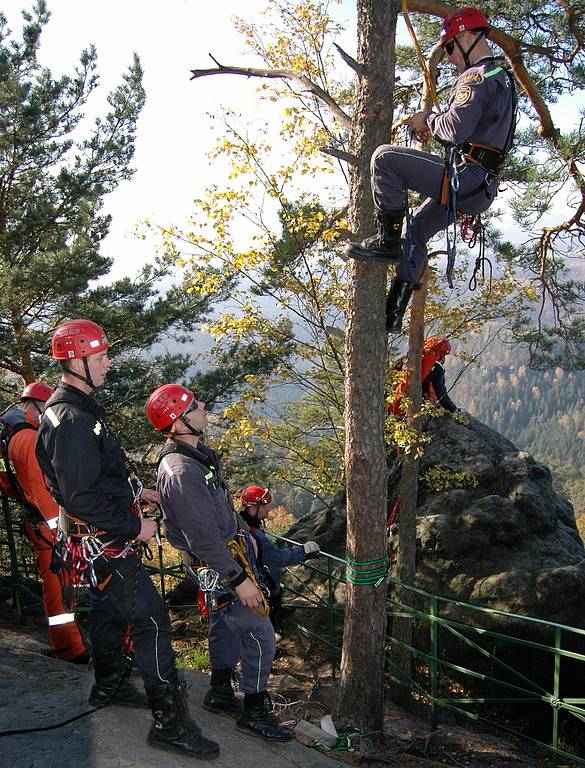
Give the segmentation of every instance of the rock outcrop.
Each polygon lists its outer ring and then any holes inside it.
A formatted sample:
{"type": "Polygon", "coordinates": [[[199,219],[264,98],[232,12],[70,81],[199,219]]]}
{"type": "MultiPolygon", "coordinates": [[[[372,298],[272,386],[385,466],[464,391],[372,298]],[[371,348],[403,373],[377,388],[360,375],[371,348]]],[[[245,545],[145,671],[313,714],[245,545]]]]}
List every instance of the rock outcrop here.
{"type": "MultiPolygon", "coordinates": [[[[577,627],[585,627],[582,607],[585,603],[585,548],[577,530],[573,509],[568,500],[553,488],[550,470],[496,432],[471,417],[465,425],[445,415],[432,424],[432,439],[421,462],[421,478],[433,470],[465,476],[464,486],[441,492],[433,491],[421,480],[417,504],[417,586],[436,594],[517,614],[527,615],[577,627]]],[[[288,536],[302,540],[316,538],[326,551],[343,557],[345,542],[345,498],[339,493],[326,508],[313,510],[294,525],[288,536]]],[[[400,472],[391,472],[389,497],[396,497],[400,472]]]]}

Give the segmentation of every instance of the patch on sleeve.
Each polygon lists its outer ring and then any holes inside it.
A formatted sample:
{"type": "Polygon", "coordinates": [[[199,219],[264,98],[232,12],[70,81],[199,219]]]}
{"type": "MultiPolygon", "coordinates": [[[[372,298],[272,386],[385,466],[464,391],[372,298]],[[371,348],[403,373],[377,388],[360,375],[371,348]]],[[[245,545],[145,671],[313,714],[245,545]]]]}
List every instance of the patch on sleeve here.
{"type": "Polygon", "coordinates": [[[475,69],[463,74],[460,78],[460,84],[481,84],[484,80],[484,76],[482,72],[476,69],[475,69]]]}
{"type": "Polygon", "coordinates": [[[471,100],[472,92],[472,88],[468,85],[464,85],[459,87],[455,95],[454,99],[454,103],[459,106],[463,105],[467,103],[471,100]]]}

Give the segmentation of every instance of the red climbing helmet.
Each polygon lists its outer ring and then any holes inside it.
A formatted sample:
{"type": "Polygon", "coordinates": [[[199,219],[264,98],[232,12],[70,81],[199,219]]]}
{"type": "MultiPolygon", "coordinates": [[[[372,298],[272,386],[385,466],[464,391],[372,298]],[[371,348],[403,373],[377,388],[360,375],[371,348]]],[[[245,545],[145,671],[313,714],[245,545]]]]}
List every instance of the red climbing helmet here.
{"type": "Polygon", "coordinates": [[[442,25],[440,35],[440,44],[443,48],[445,43],[462,33],[468,31],[484,30],[488,28],[489,23],[483,12],[473,7],[466,7],[454,12],[445,19],[442,25]]]}
{"type": "Polygon", "coordinates": [[[179,384],[172,383],[164,385],[156,389],[150,396],[146,404],[145,411],[146,416],[155,429],[161,431],[167,430],[173,423],[177,419],[186,412],[195,400],[194,394],[179,384]]]}
{"type": "Polygon", "coordinates": [[[242,492],[241,502],[243,507],[248,507],[258,505],[264,505],[270,503],[272,499],[269,489],[254,485],[248,487],[242,492]]]}
{"type": "Polygon", "coordinates": [[[84,358],[110,348],[110,344],[102,328],[91,320],[83,319],[79,319],[61,323],[54,332],[51,341],[53,359],[64,360],[75,358],[84,358]]]}
{"type": "Polygon", "coordinates": [[[32,382],[24,387],[19,400],[24,400],[31,399],[45,402],[49,399],[53,392],[53,388],[42,382],[32,382]]]}
{"type": "Polygon", "coordinates": [[[431,352],[435,359],[439,359],[451,352],[451,344],[446,338],[440,337],[428,337],[424,340],[423,355],[427,355],[431,352]]]}

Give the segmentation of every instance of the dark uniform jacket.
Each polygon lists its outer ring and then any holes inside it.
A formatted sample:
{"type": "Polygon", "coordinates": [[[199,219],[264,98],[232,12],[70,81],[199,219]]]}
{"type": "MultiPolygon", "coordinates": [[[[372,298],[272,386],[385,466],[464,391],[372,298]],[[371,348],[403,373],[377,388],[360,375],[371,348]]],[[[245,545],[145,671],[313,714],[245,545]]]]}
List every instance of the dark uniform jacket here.
{"type": "Polygon", "coordinates": [[[448,110],[441,113],[430,112],[426,117],[427,124],[433,137],[444,144],[458,144],[465,142],[481,144],[508,152],[513,138],[512,124],[515,110],[515,97],[508,73],[491,58],[486,57],[460,74],[451,92],[448,110]]]}
{"type": "Polygon", "coordinates": [[[42,470],[48,481],[50,493],[70,516],[106,532],[109,538],[129,540],[137,537],[141,527],[140,519],[129,511],[134,498],[130,482],[127,458],[117,439],[109,430],[105,412],[95,399],[75,387],[61,383],[49,400],[37,434],[36,455],[42,470]]]}
{"type": "Polygon", "coordinates": [[[249,526],[250,532],[256,542],[258,549],[257,563],[260,569],[266,568],[273,583],[278,587],[281,578],[282,570],[286,566],[298,564],[304,561],[306,553],[303,546],[296,546],[284,548],[279,547],[267,535],[262,526],[257,525],[258,521],[244,509],[239,513],[249,526]]]}
{"type": "Polygon", "coordinates": [[[445,409],[451,412],[457,412],[457,407],[450,398],[446,390],[444,368],[441,362],[437,361],[434,365],[422,384],[424,394],[428,397],[430,392],[431,386],[438,403],[445,409]]]}
{"type": "Polygon", "coordinates": [[[248,533],[248,528],[235,512],[219,458],[213,449],[200,443],[195,448],[183,442],[179,444],[168,440],[159,465],[157,483],[168,541],[177,549],[190,552],[218,573],[223,580],[235,587],[246,579],[246,573],[232,555],[227,545],[228,541],[238,535],[239,528],[248,533]]]}

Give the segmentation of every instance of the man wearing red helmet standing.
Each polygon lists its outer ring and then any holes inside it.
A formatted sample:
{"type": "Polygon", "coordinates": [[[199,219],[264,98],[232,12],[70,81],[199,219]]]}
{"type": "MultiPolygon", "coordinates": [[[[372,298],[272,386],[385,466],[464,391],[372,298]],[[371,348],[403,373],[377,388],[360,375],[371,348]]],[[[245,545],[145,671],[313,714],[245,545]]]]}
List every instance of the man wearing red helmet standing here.
{"type": "Polygon", "coordinates": [[[210,596],[208,637],[209,653],[212,668],[210,688],[202,705],[210,711],[235,717],[238,729],[272,741],[290,741],[292,732],[279,724],[267,705],[267,682],[275,652],[275,638],[266,603],[260,588],[252,539],[247,527],[235,510],[217,453],[199,440],[208,422],[204,404],[197,401],[193,393],[179,384],[167,384],[153,391],[146,405],[146,415],[153,427],[168,438],[160,457],[157,485],[160,494],[167,538],[175,548],[203,562],[205,577],[199,572],[200,588],[210,596]],[[237,662],[241,661],[240,686],[244,693],[243,709],[234,694],[232,680],[237,662]]]}
{"type": "Polygon", "coordinates": [[[36,454],[53,496],[60,506],[60,526],[66,531],[70,547],[81,541],[84,551],[92,551],[84,563],[89,575],[91,602],[89,622],[93,651],[95,680],[89,700],[93,706],[108,703],[138,707],[146,705],[146,699],[126,677],[128,670],[122,647],[128,626],[132,626],[135,661],[144,681],[148,702],[154,717],[147,739],[149,745],[199,758],[211,759],[219,755],[219,746],[204,737],[189,712],[185,684],[178,679],[171,642],[168,610],[139,560],[136,542],[147,542],[155,535],[156,522],[138,515],[138,499],[151,504],[159,501],[156,492],[142,488],[124,451],[110,430],[104,410],[90,394],[103,385],[111,365],[108,355],[110,345],[101,327],[91,321],[82,319],[61,323],[52,336],[52,357],[61,362],[62,376],[60,384],[48,402],[38,432],[36,454]]]}
{"type": "Polygon", "coordinates": [[[0,439],[0,447],[6,470],[0,474],[0,487],[6,495],[19,501],[24,511],[24,531],[32,545],[41,580],[44,612],[47,619],[51,647],[55,658],[79,664],[87,663],[89,657],[73,614],[64,608],[60,579],[50,570],[59,512],[58,506],[47,490],[42,472],[36,459],[35,450],[36,431],[47,401],[53,392],[52,388],[42,382],[32,382],[23,389],[20,399],[23,408],[13,406],[1,416],[3,427],[0,439]]]}
{"type": "Polygon", "coordinates": [[[389,332],[398,333],[413,290],[425,267],[428,241],[453,221],[457,210],[467,214],[478,214],[487,210],[495,198],[501,169],[513,142],[516,118],[516,97],[511,75],[496,63],[486,40],[488,22],[482,11],[468,7],[456,11],[444,20],[441,31],[440,43],[450,61],[461,73],[451,91],[448,109],[440,113],[429,111],[416,113],[406,121],[413,136],[421,141],[431,137],[446,147],[446,159],[430,153],[403,146],[383,145],[375,150],[371,162],[372,189],[375,205],[378,234],[360,243],[351,243],[346,252],[350,258],[398,264],[386,303],[386,327],[389,332]],[[402,237],[408,190],[416,191],[425,197],[407,224],[404,243],[402,237]]]}
{"type": "Polygon", "coordinates": [[[303,562],[308,555],[316,555],[319,551],[319,544],[314,541],[308,541],[301,545],[294,546],[290,548],[280,548],[272,542],[264,531],[264,522],[269,513],[269,509],[272,499],[269,489],[253,485],[248,487],[242,492],[241,503],[242,507],[240,514],[247,523],[256,542],[258,551],[257,560],[260,568],[268,571],[270,583],[270,619],[276,632],[283,633],[282,589],[280,584],[282,568],[303,562]]]}

